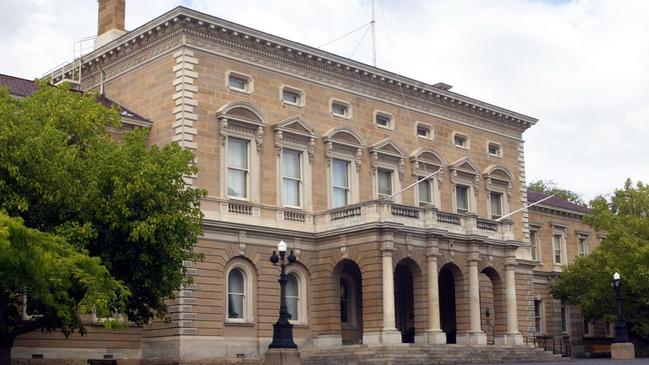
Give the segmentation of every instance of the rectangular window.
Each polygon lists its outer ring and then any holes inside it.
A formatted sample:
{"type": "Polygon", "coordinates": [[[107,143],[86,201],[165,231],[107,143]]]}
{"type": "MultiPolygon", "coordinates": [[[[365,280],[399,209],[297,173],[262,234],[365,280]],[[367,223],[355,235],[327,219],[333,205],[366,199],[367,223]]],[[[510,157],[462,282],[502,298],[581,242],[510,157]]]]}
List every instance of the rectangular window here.
{"type": "Polygon", "coordinates": [[[431,139],[432,137],[432,131],[430,127],[424,125],[418,124],[417,123],[416,132],[418,137],[426,138],[427,139],[431,139]]]}
{"type": "Polygon", "coordinates": [[[539,257],[538,236],[538,231],[536,230],[531,230],[530,233],[530,243],[531,259],[535,261],[539,261],[539,257]]]}
{"type": "Polygon", "coordinates": [[[585,318],[584,317],[583,324],[583,332],[585,336],[591,335],[590,334],[590,321],[585,318]]]}
{"type": "Polygon", "coordinates": [[[344,104],[338,102],[334,102],[331,107],[332,109],[332,113],[335,115],[346,117],[348,116],[349,112],[348,106],[344,104]]]}
{"type": "Polygon", "coordinates": [[[282,149],[282,199],[285,206],[299,207],[301,204],[301,156],[301,152],[288,149],[282,149]]]}
{"type": "Polygon", "coordinates": [[[559,234],[554,234],[553,236],[554,250],[554,263],[557,264],[561,264],[563,263],[562,258],[563,255],[562,248],[563,235],[559,234]]]}
{"type": "Polygon", "coordinates": [[[389,115],[381,113],[376,113],[375,120],[375,124],[380,127],[387,128],[392,128],[392,117],[389,115]]]}
{"type": "Polygon", "coordinates": [[[300,94],[291,90],[284,89],[282,92],[282,97],[283,101],[284,101],[291,104],[296,104],[296,105],[300,104],[300,94]]]}
{"type": "Polygon", "coordinates": [[[456,193],[456,209],[457,213],[467,213],[469,209],[469,200],[468,202],[469,194],[468,196],[469,188],[466,186],[460,185],[456,185],[455,191],[456,193]]]}
{"type": "Polygon", "coordinates": [[[385,169],[378,169],[377,173],[378,199],[387,198],[392,195],[392,171],[385,169]]]}
{"type": "Polygon", "coordinates": [[[578,252],[579,256],[584,256],[588,254],[588,247],[587,238],[583,236],[580,236],[578,239],[578,252]]]}
{"type": "Polygon", "coordinates": [[[248,175],[248,141],[238,138],[228,137],[228,172],[228,183],[227,194],[229,197],[244,198],[248,197],[247,189],[248,175]]]}
{"type": "Polygon", "coordinates": [[[228,84],[231,88],[246,91],[247,89],[247,84],[248,80],[242,77],[237,76],[233,75],[230,75],[228,79],[228,84]]]}
{"type": "Polygon", "coordinates": [[[542,332],[542,319],[541,315],[542,315],[541,309],[542,301],[540,300],[534,300],[534,315],[535,327],[535,331],[537,334],[542,332]]]}
{"type": "Polygon", "coordinates": [[[564,301],[562,299],[560,303],[561,313],[561,329],[563,333],[567,332],[567,317],[566,305],[564,301]]]}
{"type": "Polygon", "coordinates": [[[454,137],[454,144],[459,147],[466,148],[468,148],[468,139],[465,135],[459,134],[455,134],[454,137]]]}
{"type": "Polygon", "coordinates": [[[349,201],[349,162],[344,160],[336,159],[332,159],[332,208],[342,207],[348,205],[349,201]]]}
{"type": "Polygon", "coordinates": [[[502,217],[502,193],[497,193],[492,192],[490,195],[491,218],[492,219],[497,219],[501,217],[502,217]]]}
{"type": "Polygon", "coordinates": [[[488,151],[489,155],[499,157],[501,157],[501,153],[502,153],[500,145],[492,142],[488,144],[488,151]]]}
{"type": "MultiPolygon", "coordinates": [[[[427,179],[422,181],[418,184],[419,204],[420,205],[425,205],[430,204],[432,203],[431,192],[431,182],[427,179]]],[[[416,179],[420,180],[424,177],[419,177],[416,179]]]]}

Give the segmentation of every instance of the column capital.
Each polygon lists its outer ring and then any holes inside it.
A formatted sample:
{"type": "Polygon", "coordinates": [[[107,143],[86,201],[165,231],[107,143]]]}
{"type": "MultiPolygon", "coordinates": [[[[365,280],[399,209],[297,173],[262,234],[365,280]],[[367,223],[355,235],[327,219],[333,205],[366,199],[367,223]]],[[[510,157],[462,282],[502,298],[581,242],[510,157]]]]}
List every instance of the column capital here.
{"type": "Polygon", "coordinates": [[[383,241],[381,244],[380,251],[384,254],[388,253],[391,254],[395,249],[393,241],[383,241]]]}
{"type": "Polygon", "coordinates": [[[426,249],[426,253],[425,253],[429,260],[431,260],[435,259],[440,256],[439,249],[439,247],[429,247],[426,249]]]}
{"type": "Polygon", "coordinates": [[[475,263],[476,265],[480,260],[480,254],[477,252],[470,252],[468,255],[467,260],[469,264],[475,263]]]}
{"type": "Polygon", "coordinates": [[[517,261],[515,257],[507,257],[505,260],[504,265],[506,270],[514,269],[517,265],[517,261]]]}

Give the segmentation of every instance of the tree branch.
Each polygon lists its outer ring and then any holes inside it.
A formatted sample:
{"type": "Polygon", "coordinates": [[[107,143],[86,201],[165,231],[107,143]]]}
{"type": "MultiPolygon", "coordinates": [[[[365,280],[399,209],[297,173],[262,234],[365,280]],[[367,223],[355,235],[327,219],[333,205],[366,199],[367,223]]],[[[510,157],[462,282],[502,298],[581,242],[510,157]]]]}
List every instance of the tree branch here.
{"type": "Polygon", "coordinates": [[[33,321],[26,321],[22,320],[20,321],[16,321],[15,326],[11,332],[9,337],[15,338],[23,334],[31,332],[38,329],[42,327],[46,324],[47,320],[43,317],[33,321]],[[22,322],[22,326],[20,325],[22,322]]]}

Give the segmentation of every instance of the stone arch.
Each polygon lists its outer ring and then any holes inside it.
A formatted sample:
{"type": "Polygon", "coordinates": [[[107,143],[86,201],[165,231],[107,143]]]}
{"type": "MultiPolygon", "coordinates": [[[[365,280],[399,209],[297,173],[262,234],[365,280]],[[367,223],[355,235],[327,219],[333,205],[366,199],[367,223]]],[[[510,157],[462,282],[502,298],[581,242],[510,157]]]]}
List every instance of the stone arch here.
{"type": "Polygon", "coordinates": [[[457,343],[458,334],[464,335],[468,333],[469,327],[469,316],[468,295],[464,275],[459,266],[452,262],[447,262],[440,265],[438,277],[439,285],[440,311],[441,326],[447,337],[447,343],[457,343]]]}
{"type": "Polygon", "coordinates": [[[480,272],[480,300],[481,326],[487,337],[487,342],[495,344],[499,338],[503,337],[506,333],[506,305],[505,290],[502,279],[498,271],[492,266],[485,266],[480,272]],[[487,309],[489,313],[487,317],[487,309]]]}
{"type": "Polygon", "coordinates": [[[256,267],[253,262],[244,256],[238,255],[229,259],[224,266],[222,286],[223,285],[225,296],[223,297],[224,303],[224,318],[225,322],[233,322],[252,323],[256,322],[257,303],[258,279],[258,272],[256,267]],[[236,270],[243,274],[243,304],[242,306],[243,312],[240,319],[235,315],[230,315],[237,311],[230,311],[230,290],[229,286],[230,274],[236,270]]]}
{"type": "Polygon", "coordinates": [[[343,345],[360,344],[363,338],[363,289],[361,268],[355,261],[346,258],[339,261],[333,268],[331,278],[331,283],[332,291],[329,293],[337,300],[332,307],[333,308],[331,321],[338,324],[338,329],[341,339],[343,345]]]}
{"type": "Polygon", "coordinates": [[[340,144],[346,145],[350,147],[359,148],[365,147],[366,143],[364,139],[361,134],[352,128],[348,127],[341,126],[330,129],[323,136],[323,141],[326,143],[330,141],[340,144]]]}
{"type": "Polygon", "coordinates": [[[227,104],[218,109],[216,113],[218,120],[223,118],[239,120],[245,122],[249,122],[261,125],[265,125],[263,113],[254,104],[244,101],[235,101],[227,104]]]}

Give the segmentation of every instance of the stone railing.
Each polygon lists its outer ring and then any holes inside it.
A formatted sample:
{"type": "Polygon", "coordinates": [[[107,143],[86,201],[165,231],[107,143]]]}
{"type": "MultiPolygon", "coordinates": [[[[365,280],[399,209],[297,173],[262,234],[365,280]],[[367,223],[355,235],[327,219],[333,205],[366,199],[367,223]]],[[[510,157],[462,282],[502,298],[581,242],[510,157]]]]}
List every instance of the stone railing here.
{"type": "Polygon", "coordinates": [[[504,240],[513,240],[512,220],[504,220],[500,222],[478,217],[473,213],[461,214],[440,211],[433,207],[419,207],[399,204],[385,200],[375,200],[314,213],[300,210],[269,206],[241,201],[207,198],[202,201],[201,207],[206,219],[266,227],[280,228],[313,233],[325,232],[357,225],[379,222],[393,222],[408,227],[445,231],[455,234],[468,234],[485,236],[491,239],[504,240]]]}

